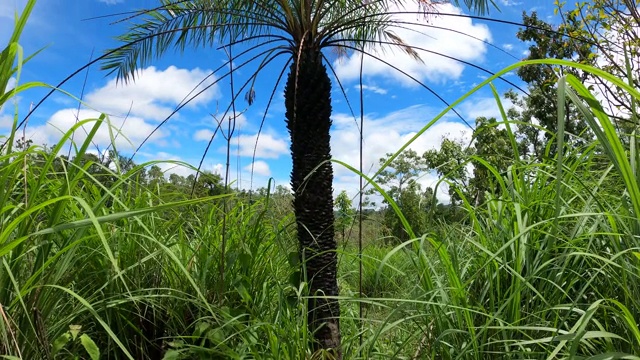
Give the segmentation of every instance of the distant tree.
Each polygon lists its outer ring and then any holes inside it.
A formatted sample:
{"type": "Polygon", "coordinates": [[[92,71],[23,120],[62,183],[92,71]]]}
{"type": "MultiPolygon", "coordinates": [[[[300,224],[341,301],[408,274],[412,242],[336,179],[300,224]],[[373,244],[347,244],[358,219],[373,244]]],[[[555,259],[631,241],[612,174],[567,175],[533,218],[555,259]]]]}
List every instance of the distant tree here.
{"type": "Polygon", "coordinates": [[[337,210],[335,218],[335,228],[338,233],[341,234],[341,239],[344,241],[346,238],[346,231],[353,223],[356,212],[352,207],[352,202],[350,198],[345,190],[342,190],[335,200],[335,205],[337,210]]]}
{"type": "Polygon", "coordinates": [[[182,176],[179,175],[175,173],[173,173],[169,175],[169,183],[173,185],[177,188],[181,188],[185,186],[186,184],[186,179],[182,176]]]}
{"type": "MultiPolygon", "coordinates": [[[[420,236],[427,231],[428,219],[428,214],[427,210],[431,199],[424,196],[425,194],[421,192],[421,185],[416,181],[410,181],[406,187],[399,194],[397,201],[399,207],[412,230],[416,236],[420,236]]],[[[395,212],[388,207],[385,213],[385,222],[391,234],[401,242],[409,240],[409,234],[395,212]]]]}
{"type": "Polygon", "coordinates": [[[469,179],[466,166],[471,150],[459,141],[444,138],[439,149],[426,151],[423,155],[424,160],[427,169],[435,171],[440,177],[446,177],[449,181],[449,193],[452,205],[458,203],[461,199],[456,190],[456,189],[464,193],[469,193],[469,179]]]}
{"type": "MultiPolygon", "coordinates": [[[[574,9],[566,9],[566,3],[557,3],[556,13],[560,15],[563,25],[578,22],[581,31],[570,34],[595,48],[592,56],[597,58],[597,66],[602,69],[622,79],[636,88],[640,88],[640,25],[640,12],[638,8],[638,2],[634,0],[593,0],[575,3],[574,9]]],[[[637,106],[628,92],[614,86],[600,77],[589,76],[588,83],[595,84],[594,88],[605,100],[604,107],[609,110],[609,114],[625,122],[634,113],[638,112],[637,106]]]]}
{"type": "Polygon", "coordinates": [[[293,211],[292,200],[293,202],[293,194],[290,189],[282,185],[278,185],[273,189],[272,189],[270,194],[267,194],[267,188],[261,188],[256,191],[259,196],[263,197],[269,196],[269,200],[270,214],[273,220],[279,222],[291,215],[293,211]]]}
{"type": "Polygon", "coordinates": [[[132,158],[125,156],[118,152],[114,150],[109,150],[103,161],[104,165],[121,174],[125,174],[134,168],[136,165],[132,158]]]}
{"type": "MultiPolygon", "coordinates": [[[[388,188],[388,194],[393,198],[397,200],[402,192],[426,170],[426,165],[423,159],[412,149],[407,149],[396,157],[388,167],[379,174],[376,180],[379,184],[384,185],[388,188]]],[[[393,154],[387,153],[385,158],[379,159],[380,165],[384,164],[393,154]]]]}
{"type": "Polygon", "coordinates": [[[25,137],[21,137],[16,140],[15,149],[18,151],[25,151],[29,148],[30,148],[33,143],[33,139],[26,139],[25,137]]]}
{"type": "Polygon", "coordinates": [[[149,168],[148,172],[148,176],[149,186],[153,189],[155,189],[166,182],[163,171],[162,170],[158,165],[153,165],[149,168]]]}
{"type": "MultiPolygon", "coordinates": [[[[398,155],[390,164],[376,179],[379,185],[387,188],[387,192],[397,205],[404,215],[415,234],[421,234],[426,231],[427,217],[427,213],[425,208],[428,204],[427,198],[425,199],[421,190],[421,186],[417,181],[426,171],[427,167],[424,160],[413,150],[409,149],[398,155]]],[[[384,212],[385,225],[389,230],[389,234],[401,241],[408,240],[408,233],[391,207],[387,206],[384,212]]],[[[384,164],[392,154],[387,154],[387,158],[380,158],[380,165],[384,164]]],[[[387,200],[383,200],[384,203],[388,204],[387,200]]]]}
{"type": "MultiPolygon", "coordinates": [[[[518,126],[520,135],[522,135],[520,153],[540,159],[545,156],[545,152],[548,147],[552,158],[556,152],[554,144],[548,144],[557,133],[558,125],[557,81],[560,75],[572,74],[584,82],[589,78],[588,74],[571,67],[543,65],[528,65],[518,69],[517,74],[528,86],[529,95],[524,98],[511,91],[506,95],[520,110],[510,109],[509,117],[524,124],[518,126]],[[533,127],[536,123],[547,131],[542,135],[544,140],[540,139],[540,130],[533,127]]],[[[582,28],[583,23],[576,13],[567,13],[564,22],[556,26],[539,19],[535,11],[528,15],[525,11],[522,22],[528,27],[518,30],[517,37],[522,41],[530,43],[527,59],[559,59],[572,60],[580,63],[594,65],[597,58],[591,41],[585,41],[586,31],[582,28]]],[[[565,105],[565,121],[566,142],[578,145],[583,144],[593,138],[586,123],[571,103],[565,105]]]]}
{"type": "Polygon", "coordinates": [[[209,172],[201,172],[196,182],[195,191],[195,196],[212,196],[219,195],[225,193],[225,188],[220,174],[209,172]]]}
{"type": "MultiPolygon", "coordinates": [[[[490,118],[480,117],[476,119],[476,125],[473,135],[473,152],[476,157],[480,158],[494,168],[501,174],[504,174],[509,166],[513,164],[515,156],[509,137],[507,130],[501,127],[495,118],[490,118]]],[[[474,166],[473,175],[469,183],[472,196],[475,205],[483,203],[485,199],[485,193],[489,192],[493,193],[497,190],[494,176],[482,162],[474,158],[471,162],[474,166]]]]}

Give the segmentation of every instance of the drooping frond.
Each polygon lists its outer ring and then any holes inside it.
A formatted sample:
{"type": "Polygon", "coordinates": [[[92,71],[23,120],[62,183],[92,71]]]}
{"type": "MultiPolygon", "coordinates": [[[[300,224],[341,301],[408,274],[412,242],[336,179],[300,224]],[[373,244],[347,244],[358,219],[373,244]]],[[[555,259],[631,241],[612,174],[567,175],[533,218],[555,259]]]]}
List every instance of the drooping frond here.
{"type": "Polygon", "coordinates": [[[388,29],[386,32],[385,30],[385,36],[389,38],[393,43],[399,47],[406,53],[415,60],[422,62],[422,60],[419,55],[412,47],[408,45],[398,36],[388,29]]]}
{"type": "MultiPolygon", "coordinates": [[[[391,29],[397,19],[392,15],[395,10],[402,10],[413,3],[426,18],[437,11],[437,5],[450,1],[443,0],[228,0],[161,0],[162,6],[142,12],[128,19],[142,19],[131,27],[129,31],[117,39],[128,45],[108,55],[103,62],[103,68],[116,73],[119,80],[129,81],[135,77],[135,72],[171,49],[183,50],[187,47],[198,48],[210,48],[217,43],[228,43],[257,36],[269,37],[282,41],[295,54],[303,43],[320,51],[329,41],[339,39],[352,39],[351,45],[361,47],[373,40],[391,41],[403,51],[415,58],[420,58],[391,29]]],[[[494,0],[462,0],[466,6],[481,14],[487,12],[494,0]]],[[[453,0],[456,5],[461,1],[453,0]]]]}
{"type": "Polygon", "coordinates": [[[187,47],[200,48],[212,47],[218,42],[226,42],[249,36],[262,35],[285,41],[290,39],[279,34],[288,32],[286,20],[275,4],[277,1],[226,0],[208,1],[204,0],[176,1],[163,0],[163,6],[153,10],[141,12],[142,21],[133,25],[127,33],[117,38],[122,42],[129,45],[110,54],[105,58],[102,68],[116,73],[118,79],[128,81],[134,78],[136,70],[150,63],[151,59],[158,58],[171,49],[178,49],[182,51],[187,47]]]}
{"type": "MultiPolygon", "coordinates": [[[[492,8],[498,9],[497,5],[494,0],[463,0],[465,6],[480,15],[484,15],[489,13],[490,9],[492,8]]],[[[460,0],[453,0],[453,5],[460,6],[460,0]]]]}
{"type": "MultiPolygon", "coordinates": [[[[180,110],[194,100],[204,92],[224,79],[232,75],[232,70],[230,70],[203,88],[196,92],[194,91],[201,85],[197,83],[196,87],[175,107],[176,108],[152,130],[139,145],[134,152],[134,157],[142,147],[153,135],[156,132],[180,110]]],[[[244,68],[244,67],[258,59],[262,59],[262,60],[257,69],[251,76],[249,80],[242,87],[240,91],[232,97],[234,102],[244,88],[245,88],[249,81],[254,81],[261,69],[263,68],[274,59],[285,52],[285,49],[273,48],[263,51],[253,56],[247,60],[239,64],[233,71],[244,68]]],[[[229,66],[231,60],[229,60],[213,71],[211,75],[215,74],[220,70],[229,66]]],[[[255,47],[243,51],[236,56],[236,58],[245,54],[260,46],[253,46],[255,47]]],[[[252,97],[256,97],[253,93],[252,97]]]]}

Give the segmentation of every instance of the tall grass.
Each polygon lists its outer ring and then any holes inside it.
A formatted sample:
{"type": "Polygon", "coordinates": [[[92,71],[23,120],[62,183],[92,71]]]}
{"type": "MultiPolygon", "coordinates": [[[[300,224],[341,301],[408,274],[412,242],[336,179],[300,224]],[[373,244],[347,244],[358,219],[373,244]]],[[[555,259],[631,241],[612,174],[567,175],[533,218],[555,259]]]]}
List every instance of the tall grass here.
{"type": "MultiPolygon", "coordinates": [[[[479,206],[473,206],[460,191],[468,217],[468,223],[422,236],[398,246],[391,253],[404,252],[418,278],[417,285],[399,297],[367,300],[393,308],[380,333],[394,328],[415,329],[405,337],[406,343],[417,349],[414,357],[453,359],[519,358],[548,358],[637,359],[640,352],[639,308],[640,282],[638,224],[638,165],[637,148],[625,148],[623,144],[636,145],[635,132],[628,140],[614,130],[614,126],[592,94],[575,78],[569,76],[560,80],[558,101],[572,100],[597,136],[597,141],[582,148],[564,146],[563,125],[557,135],[559,152],[555,158],[539,163],[516,159],[507,174],[500,174],[482,158],[475,159],[489,169],[501,190],[479,206]],[[402,311],[405,321],[398,321],[396,311],[402,311]]],[[[579,67],[606,79],[638,98],[638,92],[621,81],[597,69],[560,60],[543,60],[519,63],[502,71],[507,72],[518,66],[545,63],[579,67]]],[[[376,337],[371,337],[367,350],[374,351],[376,337]]],[[[503,112],[503,123],[508,129],[511,125],[503,112]]],[[[513,132],[509,131],[512,137],[513,151],[517,154],[513,132]]],[[[558,113],[559,123],[565,120],[564,114],[558,113]]],[[[437,118],[422,129],[427,130],[437,118]]]]}
{"type": "MultiPolygon", "coordinates": [[[[3,140],[0,159],[0,358],[11,359],[92,358],[129,359],[257,358],[262,359],[322,358],[309,350],[303,297],[307,288],[299,283],[298,261],[291,217],[283,215],[270,196],[250,201],[234,194],[195,199],[170,196],[144,186],[139,176],[146,163],[124,172],[106,167],[82,162],[99,127],[110,126],[106,116],[80,121],[50,150],[36,145],[16,148],[18,109],[15,105],[13,130],[3,140]],[[86,141],[76,145],[70,159],[56,156],[82,126],[92,128],[86,141]],[[223,292],[219,287],[221,264],[225,270],[223,292]],[[220,255],[223,235],[227,243],[224,259],[220,255]],[[223,196],[231,206],[221,206],[223,196]]],[[[389,199],[413,239],[392,248],[380,241],[370,241],[363,252],[363,284],[359,284],[357,248],[347,243],[340,252],[340,268],[343,343],[345,358],[442,359],[639,359],[640,349],[640,224],[640,161],[635,134],[619,134],[590,92],[572,76],[560,79],[558,102],[574,101],[598,139],[580,148],[563,143],[563,126],[557,135],[558,156],[538,163],[517,158],[506,174],[501,174],[482,158],[473,159],[487,167],[500,188],[477,207],[460,194],[468,218],[456,226],[443,224],[426,234],[414,234],[397,206],[389,199]],[[365,306],[364,319],[360,319],[358,307],[365,306]],[[361,286],[365,298],[356,297],[361,286]]],[[[34,2],[30,0],[0,61],[0,90],[14,77],[19,85],[0,96],[0,105],[7,105],[21,92],[40,83],[19,84],[24,58],[17,42],[34,2]]],[[[638,99],[638,91],[600,70],[557,60],[519,62],[499,73],[496,77],[521,65],[545,63],[575,66],[607,79],[638,99]]],[[[518,150],[509,120],[504,115],[503,124],[509,131],[515,154],[518,150]]],[[[427,124],[418,137],[442,116],[427,124]]],[[[465,97],[494,79],[490,78],[465,97]]]]}

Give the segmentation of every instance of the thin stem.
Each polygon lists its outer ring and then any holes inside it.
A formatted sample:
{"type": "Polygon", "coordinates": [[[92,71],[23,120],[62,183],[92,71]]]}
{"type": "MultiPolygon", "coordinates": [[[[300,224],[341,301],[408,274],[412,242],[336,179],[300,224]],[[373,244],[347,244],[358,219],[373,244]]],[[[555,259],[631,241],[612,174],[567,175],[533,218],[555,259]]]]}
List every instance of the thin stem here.
{"type": "MultiPolygon", "coordinates": [[[[464,60],[435,51],[426,49],[422,47],[417,46],[405,45],[412,49],[426,52],[446,58],[453,60],[472,67],[493,76],[495,73],[483,67],[464,60]]],[[[353,39],[341,39],[327,42],[328,46],[338,46],[347,47],[355,50],[360,52],[360,49],[343,44],[340,43],[346,41],[353,41],[353,39]]],[[[498,78],[513,87],[527,95],[529,93],[516,84],[501,76],[498,78]]],[[[397,44],[393,42],[386,41],[380,40],[373,40],[369,42],[375,43],[381,45],[389,45],[396,46],[397,44]]],[[[390,66],[396,69],[398,69],[389,63],[384,61],[379,58],[375,57],[377,60],[381,61],[390,66]]],[[[367,55],[374,57],[372,54],[367,52],[367,55]]],[[[403,72],[403,74],[408,75],[403,72]]]]}
{"type": "MultiPolygon", "coordinates": [[[[225,74],[217,79],[211,84],[205,87],[186,101],[180,104],[162,121],[154,129],[141,143],[134,152],[132,158],[136,155],[141,148],[161,126],[162,126],[174,115],[185,106],[195,99],[198,96],[210,88],[215,85],[226,77],[230,75],[230,71],[225,74]]],[[[262,52],[254,56],[250,59],[238,66],[236,69],[237,70],[241,68],[263,55],[269,53],[273,53],[274,49],[270,49],[262,52]]],[[[227,66],[230,62],[226,62],[211,73],[214,74],[219,70],[227,66]]],[[[274,58],[269,58],[268,58],[270,62],[274,58]]],[[[282,53],[275,54],[276,57],[282,53]]],[[[242,53],[245,53],[249,50],[244,50],[246,51],[242,53]]],[[[279,48],[275,48],[276,51],[279,48]]],[[[260,69],[256,70],[259,71],[260,69]]]]}
{"type": "MultiPolygon", "coordinates": [[[[359,298],[363,299],[362,281],[363,283],[363,265],[362,261],[363,249],[362,237],[363,225],[363,211],[362,207],[363,203],[363,156],[364,110],[363,87],[363,72],[364,52],[362,52],[360,62],[359,82],[360,84],[359,94],[360,98],[360,106],[359,157],[359,169],[360,173],[359,180],[359,221],[358,248],[359,270],[359,298]]],[[[359,301],[359,340],[360,344],[359,351],[359,356],[362,357],[363,333],[363,302],[359,301]]]]}
{"type": "MultiPolygon", "coordinates": [[[[416,78],[381,58],[369,53],[365,52],[363,53],[387,65],[393,69],[397,71],[406,76],[424,88],[434,95],[448,107],[451,105],[443,98],[432,89],[428,86],[416,78]]],[[[453,111],[461,120],[465,124],[471,129],[473,130],[473,127],[463,118],[461,114],[460,115],[454,107],[450,110],[453,111]]],[[[347,48],[361,52],[361,50],[357,48],[347,45],[339,45],[347,48]]]]}
{"type": "Polygon", "coordinates": [[[281,71],[271,92],[270,97],[268,101],[257,133],[252,156],[252,161],[250,179],[250,190],[254,189],[253,188],[253,180],[255,161],[259,137],[263,128],[266,118],[274,97],[276,93],[277,88],[286,70],[289,66],[292,59],[290,58],[284,66],[281,71]]]}

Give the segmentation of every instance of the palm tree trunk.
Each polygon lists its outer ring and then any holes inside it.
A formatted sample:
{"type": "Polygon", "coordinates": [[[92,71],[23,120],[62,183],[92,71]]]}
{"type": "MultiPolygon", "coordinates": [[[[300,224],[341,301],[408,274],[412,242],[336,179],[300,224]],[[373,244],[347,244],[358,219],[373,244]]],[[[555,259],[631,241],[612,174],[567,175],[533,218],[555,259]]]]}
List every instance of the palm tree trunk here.
{"type": "Polygon", "coordinates": [[[292,166],[291,182],[294,193],[294,210],[296,218],[300,254],[309,285],[309,293],[319,297],[309,299],[308,310],[309,327],[317,341],[315,345],[316,349],[334,349],[340,358],[339,303],[334,299],[328,299],[324,296],[334,297],[338,295],[337,278],[337,247],[334,235],[333,182],[330,148],[331,106],[331,84],[319,51],[305,48],[291,67],[285,90],[286,122],[291,138],[292,166]]]}

